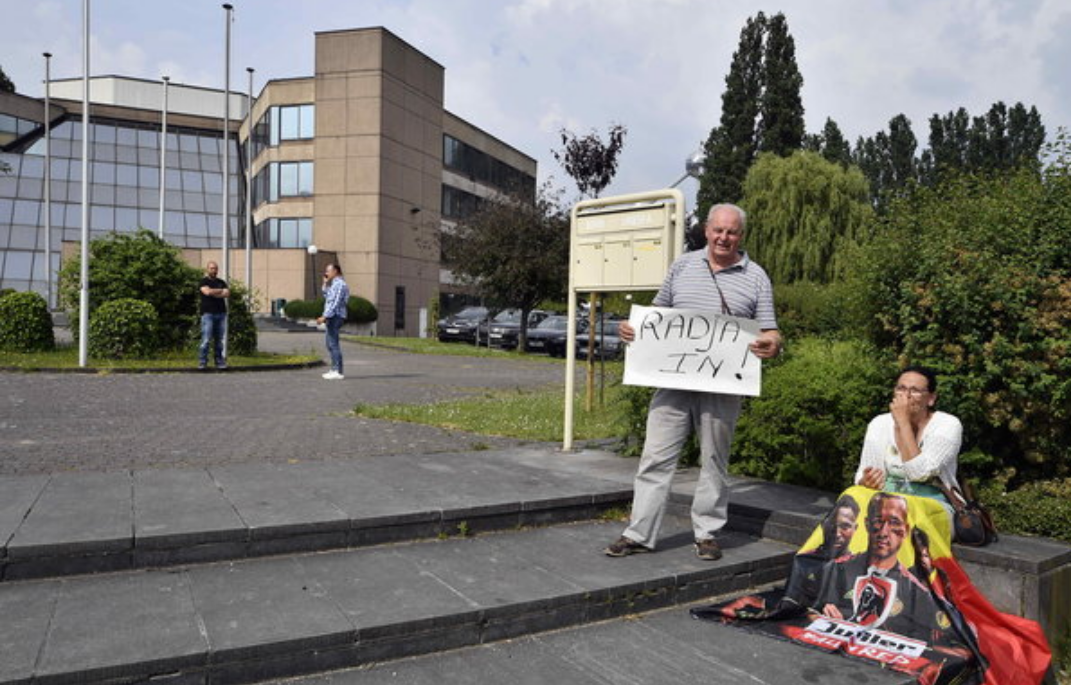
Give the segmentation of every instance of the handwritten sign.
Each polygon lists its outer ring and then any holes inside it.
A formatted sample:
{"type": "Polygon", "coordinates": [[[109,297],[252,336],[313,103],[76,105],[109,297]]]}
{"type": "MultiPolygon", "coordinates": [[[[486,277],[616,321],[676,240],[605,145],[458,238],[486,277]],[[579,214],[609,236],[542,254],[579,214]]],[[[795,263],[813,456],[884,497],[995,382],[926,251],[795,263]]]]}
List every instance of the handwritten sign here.
{"type": "Polygon", "coordinates": [[[635,340],[626,349],[624,384],[680,389],[738,395],[759,396],[761,387],[761,361],[750,352],[748,345],[760,335],[759,324],[755,321],[708,311],[632,305],[629,322],[635,331],[635,340]]]}

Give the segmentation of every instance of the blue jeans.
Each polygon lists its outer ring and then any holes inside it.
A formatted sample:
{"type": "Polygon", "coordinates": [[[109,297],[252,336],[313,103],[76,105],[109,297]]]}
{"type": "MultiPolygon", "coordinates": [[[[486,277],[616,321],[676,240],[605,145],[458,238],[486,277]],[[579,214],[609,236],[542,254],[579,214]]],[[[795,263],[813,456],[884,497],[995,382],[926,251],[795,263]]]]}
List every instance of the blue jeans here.
{"type": "Polygon", "coordinates": [[[341,350],[339,342],[339,331],[345,320],[345,317],[339,316],[329,317],[325,319],[326,332],[325,337],[326,347],[330,357],[331,365],[331,369],[341,374],[343,373],[343,362],[341,350]]]}
{"type": "Polygon", "coordinates": [[[214,356],[216,367],[226,366],[225,342],[227,331],[227,313],[206,313],[201,315],[201,341],[199,349],[199,366],[207,366],[208,353],[210,344],[214,338],[215,342],[214,351],[214,356]]]}

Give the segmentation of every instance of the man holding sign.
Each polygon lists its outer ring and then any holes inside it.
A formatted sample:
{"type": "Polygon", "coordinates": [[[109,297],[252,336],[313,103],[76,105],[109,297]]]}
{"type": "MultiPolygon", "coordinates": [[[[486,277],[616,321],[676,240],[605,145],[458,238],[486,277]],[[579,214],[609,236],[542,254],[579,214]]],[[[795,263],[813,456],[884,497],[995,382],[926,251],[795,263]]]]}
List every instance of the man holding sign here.
{"type": "MultiPolygon", "coordinates": [[[[620,538],[603,551],[609,556],[620,557],[655,549],[680,450],[693,429],[697,432],[701,454],[701,469],[691,510],[697,557],[715,561],[723,555],[714,535],[727,523],[727,468],[732,438],[741,405],[741,394],[659,387],[651,402],[647,423],[646,441],[634,485],[634,499],[629,526],[620,538]]],[[[707,311],[713,314],[709,323],[716,327],[718,318],[755,320],[759,329],[747,349],[760,360],[775,357],[781,350],[781,339],[776,323],[771,282],[765,271],[738,248],[744,235],[746,216],[743,210],[731,203],[712,206],[705,225],[706,248],[682,255],[673,263],[653,303],[654,307],[707,311]]],[[[631,323],[621,323],[618,333],[626,344],[636,340],[637,330],[631,323]]],[[[649,331],[641,327],[640,334],[657,335],[656,323],[649,331]]]]}

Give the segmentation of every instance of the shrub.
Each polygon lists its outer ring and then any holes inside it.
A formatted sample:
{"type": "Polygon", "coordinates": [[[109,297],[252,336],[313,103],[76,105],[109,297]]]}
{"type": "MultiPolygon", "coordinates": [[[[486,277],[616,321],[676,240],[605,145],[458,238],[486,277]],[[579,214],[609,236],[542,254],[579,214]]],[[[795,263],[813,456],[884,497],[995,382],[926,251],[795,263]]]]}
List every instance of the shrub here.
{"type": "Polygon", "coordinates": [[[858,341],[831,341],[808,337],[792,343],[781,360],[764,367],[761,397],[747,399],[737,426],[730,465],[734,473],[838,492],[850,482],[856,468],[867,425],[876,414],[886,410],[893,367],[880,361],[882,355],[858,341]]]}
{"type": "Polygon", "coordinates": [[[48,351],[55,347],[52,319],[45,299],[36,292],[22,292],[6,291],[0,298],[0,349],[15,352],[48,351]]]}
{"type": "Polygon", "coordinates": [[[936,188],[924,188],[892,205],[876,234],[855,259],[851,281],[859,296],[859,318],[869,339],[883,349],[890,349],[906,362],[930,365],[942,374],[943,407],[963,420],[968,448],[976,447],[995,457],[992,463],[1013,467],[1020,483],[1038,477],[1066,476],[1071,470],[1071,343],[1066,332],[1071,328],[1071,200],[1071,168],[1064,153],[1044,173],[1028,168],[1001,175],[956,177],[936,188]]]}
{"type": "Polygon", "coordinates": [[[145,358],[153,355],[157,349],[159,339],[158,335],[158,317],[152,305],[144,301],[128,298],[121,298],[103,303],[91,313],[89,324],[89,337],[87,349],[91,356],[107,358],[145,358]]]}
{"type": "MultiPolygon", "coordinates": [[[[91,241],[89,271],[89,306],[91,314],[105,302],[120,299],[136,299],[149,303],[155,310],[159,321],[157,346],[166,349],[181,349],[186,342],[190,323],[197,311],[198,285],[202,276],[198,270],[185,263],[178,248],[158,238],[154,233],[143,229],[133,234],[114,233],[91,241]]],[[[71,321],[79,320],[80,258],[76,256],[66,261],[60,272],[60,301],[71,314],[71,321]]],[[[77,337],[77,326],[71,329],[77,337]]]]}
{"type": "Polygon", "coordinates": [[[322,298],[314,301],[309,301],[298,299],[288,301],[285,306],[284,311],[287,318],[294,319],[305,319],[318,317],[323,311],[324,302],[322,298]]]}
{"type": "Polygon", "coordinates": [[[801,282],[799,283],[774,285],[778,325],[784,338],[788,341],[810,336],[833,338],[848,337],[851,326],[851,319],[845,315],[845,304],[850,298],[849,286],[842,282],[836,282],[825,285],[801,282]]]}
{"type": "Polygon", "coordinates": [[[980,497],[990,510],[999,531],[1050,537],[1071,543],[1071,478],[1029,483],[1012,492],[1004,492],[1004,478],[987,479],[979,493],[980,497]]]}
{"type": "Polygon", "coordinates": [[[0,291],[0,300],[7,295],[17,292],[14,288],[2,288],[0,291]]]}
{"type": "MultiPolygon", "coordinates": [[[[375,306],[367,299],[357,296],[351,296],[347,302],[347,322],[359,324],[375,322],[378,318],[378,312],[375,306]]],[[[322,314],[322,305],[320,311],[322,314]]]]}

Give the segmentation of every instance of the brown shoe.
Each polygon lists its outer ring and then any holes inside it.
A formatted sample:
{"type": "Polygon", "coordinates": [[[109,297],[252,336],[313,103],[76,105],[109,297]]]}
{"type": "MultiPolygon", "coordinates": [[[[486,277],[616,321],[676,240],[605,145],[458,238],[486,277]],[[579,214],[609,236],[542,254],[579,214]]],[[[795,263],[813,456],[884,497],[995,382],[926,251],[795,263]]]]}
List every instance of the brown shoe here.
{"type": "Polygon", "coordinates": [[[716,561],[722,557],[722,551],[715,539],[704,539],[695,541],[695,546],[696,556],[700,559],[708,561],[716,561]]]}
{"type": "Polygon", "coordinates": [[[639,553],[646,553],[653,550],[626,537],[622,536],[616,541],[604,549],[604,553],[608,556],[613,557],[623,557],[639,553]]]}

